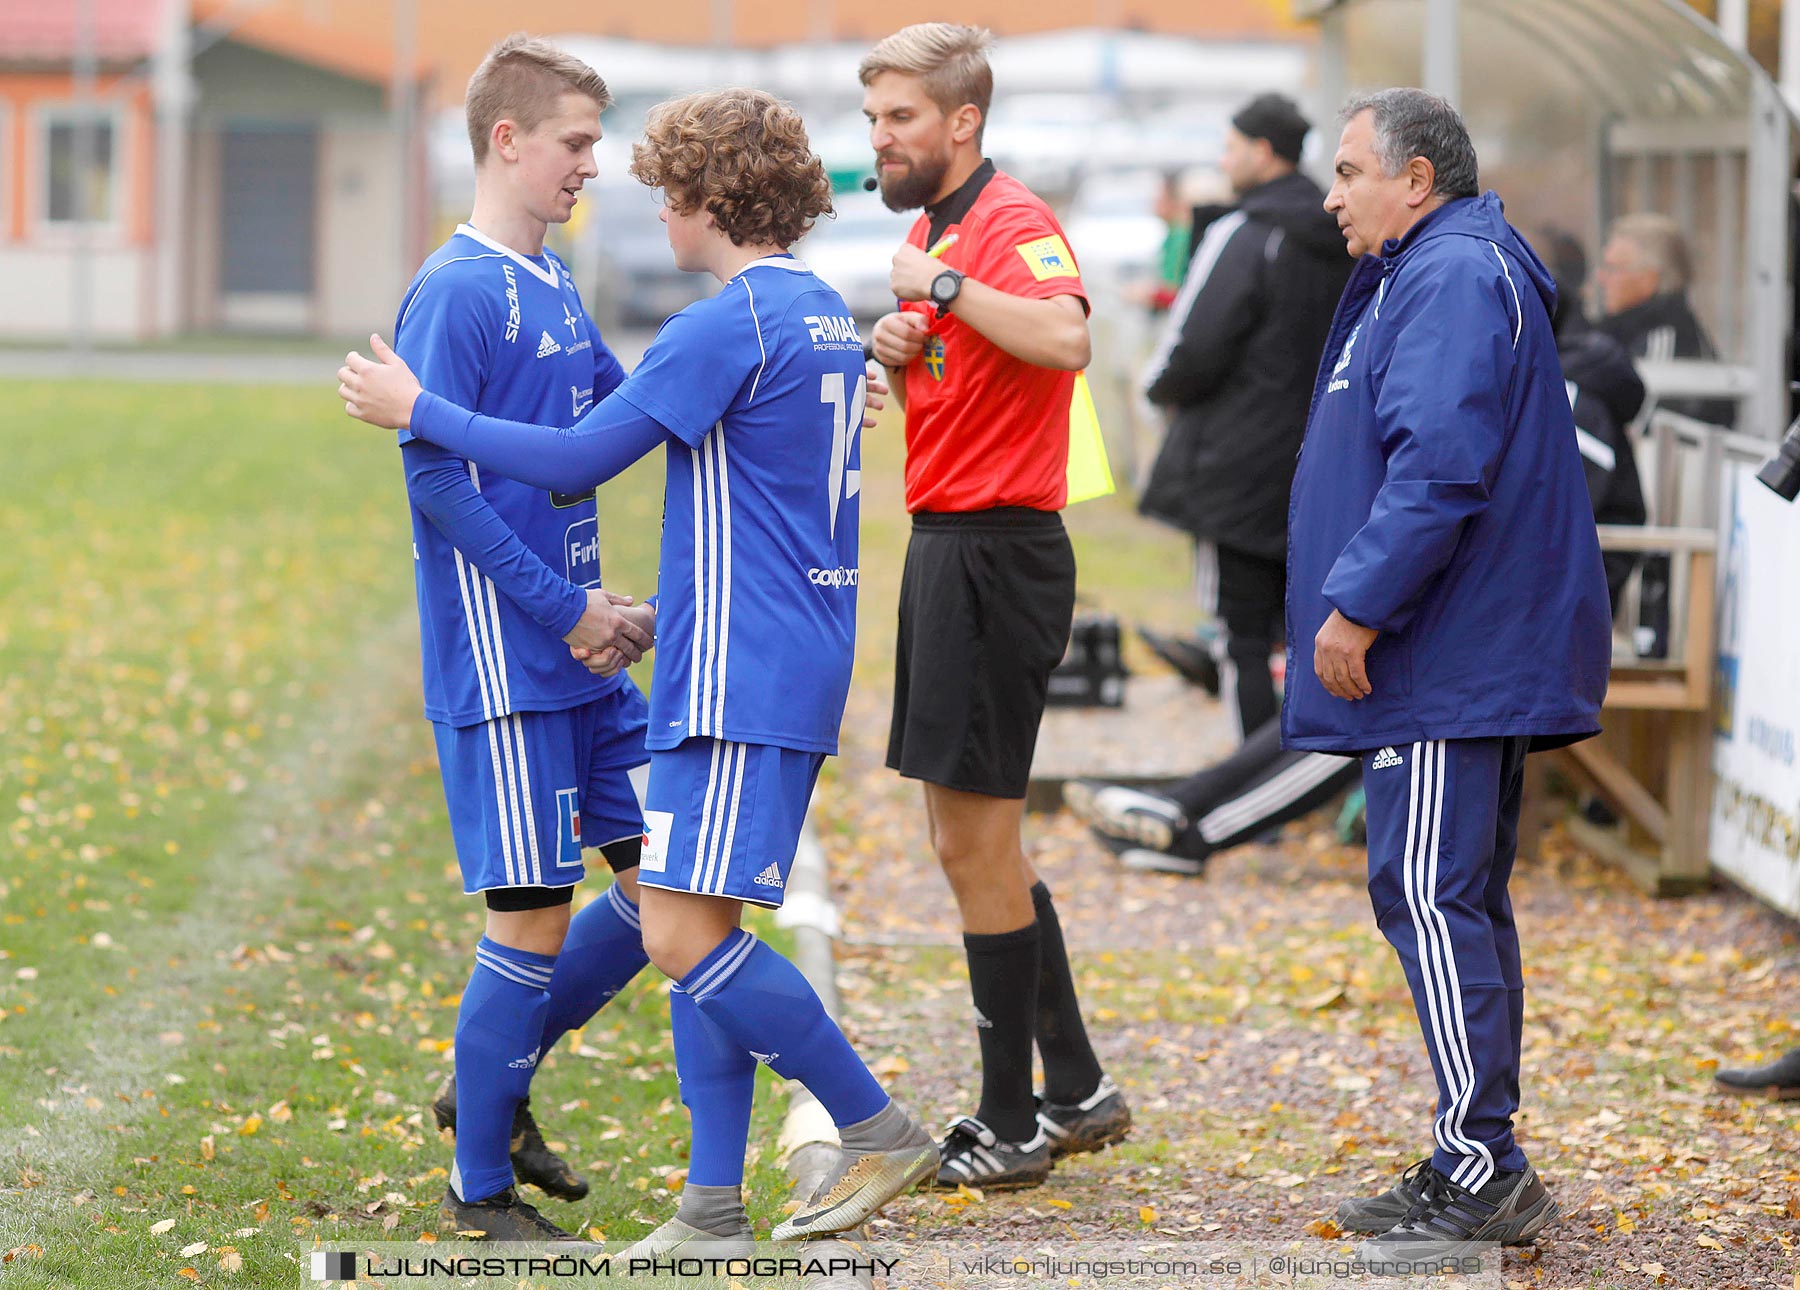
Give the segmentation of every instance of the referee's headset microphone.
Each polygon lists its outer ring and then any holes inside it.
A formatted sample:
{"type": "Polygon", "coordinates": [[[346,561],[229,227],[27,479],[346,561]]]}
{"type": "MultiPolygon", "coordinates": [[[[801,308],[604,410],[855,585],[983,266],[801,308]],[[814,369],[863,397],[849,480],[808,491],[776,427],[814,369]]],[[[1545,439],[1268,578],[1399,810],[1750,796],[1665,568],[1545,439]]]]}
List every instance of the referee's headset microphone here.
{"type": "Polygon", "coordinates": [[[879,181],[876,176],[872,175],[866,177],[861,181],[861,185],[864,191],[874,192],[879,186],[879,181]]]}

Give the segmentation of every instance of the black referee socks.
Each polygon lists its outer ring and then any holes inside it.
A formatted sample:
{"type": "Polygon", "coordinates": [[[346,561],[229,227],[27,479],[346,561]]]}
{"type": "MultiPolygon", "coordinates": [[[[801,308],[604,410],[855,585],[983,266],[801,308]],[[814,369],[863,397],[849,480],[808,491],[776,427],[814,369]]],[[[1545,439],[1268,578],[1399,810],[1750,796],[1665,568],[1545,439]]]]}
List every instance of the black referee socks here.
{"type": "Polygon", "coordinates": [[[1047,885],[1040,880],[1031,890],[1039,934],[1041,964],[1038,989],[1035,1036],[1045,1073],[1044,1100],[1065,1105],[1078,1104],[1096,1091],[1103,1072],[1086,1034],[1060,924],[1047,885]]]}
{"type": "Polygon", "coordinates": [[[997,934],[964,934],[982,1063],[982,1096],[976,1115],[1000,1140],[1020,1144],[1031,1140],[1037,1132],[1036,1111],[1032,1093],[1032,1062],[1040,976],[1040,929],[1038,921],[1016,930],[997,934]]]}

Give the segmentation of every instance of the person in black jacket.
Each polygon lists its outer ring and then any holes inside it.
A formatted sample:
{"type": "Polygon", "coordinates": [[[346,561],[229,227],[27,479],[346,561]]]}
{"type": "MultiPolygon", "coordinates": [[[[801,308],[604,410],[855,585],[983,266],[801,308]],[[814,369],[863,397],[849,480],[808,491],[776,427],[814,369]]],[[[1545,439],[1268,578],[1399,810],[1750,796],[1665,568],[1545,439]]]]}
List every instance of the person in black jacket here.
{"type": "Polygon", "coordinates": [[[1203,603],[1209,599],[1223,627],[1221,667],[1225,688],[1234,687],[1240,737],[1259,728],[1278,712],[1268,661],[1283,613],[1288,496],[1325,334],[1350,269],[1335,221],[1323,211],[1323,191],[1295,169],[1309,125],[1290,99],[1267,93],[1249,102],[1231,121],[1221,165],[1240,200],[1236,208],[1212,221],[1203,233],[1146,374],[1145,397],[1169,413],[1169,428],[1139,504],[1142,512],[1195,535],[1203,603]]]}
{"type": "MultiPolygon", "coordinates": [[[[1620,343],[1636,358],[1657,361],[1672,359],[1715,359],[1718,353],[1686,297],[1692,274],[1691,256],[1677,221],[1663,214],[1643,213],[1619,217],[1612,226],[1598,272],[1605,315],[1594,326],[1620,343]]],[[[1716,425],[1730,427],[1735,423],[1736,407],[1730,399],[1675,397],[1659,401],[1664,408],[1716,425]]]]}
{"type": "MultiPolygon", "coordinates": [[[[1596,524],[1644,525],[1647,513],[1629,428],[1645,401],[1646,391],[1629,354],[1616,338],[1595,328],[1580,308],[1588,261],[1578,240],[1562,230],[1544,229],[1538,243],[1552,271],[1558,292],[1552,322],[1570,400],[1596,524]]],[[[1625,552],[1602,552],[1610,600],[1615,616],[1626,581],[1637,564],[1637,555],[1625,552]]]]}

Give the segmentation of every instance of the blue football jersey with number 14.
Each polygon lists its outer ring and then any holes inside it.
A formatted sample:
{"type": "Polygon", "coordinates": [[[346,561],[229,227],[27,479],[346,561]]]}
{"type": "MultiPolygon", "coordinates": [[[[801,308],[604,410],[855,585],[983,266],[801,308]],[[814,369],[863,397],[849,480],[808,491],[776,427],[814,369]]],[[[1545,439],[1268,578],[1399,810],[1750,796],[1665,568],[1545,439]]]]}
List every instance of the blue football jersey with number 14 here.
{"type": "Polygon", "coordinates": [[[672,748],[693,735],[835,754],[853,660],[858,556],[861,422],[867,389],[861,338],[843,298],[792,256],[777,256],[753,262],[714,295],[672,316],[617,394],[670,431],[659,591],[657,657],[648,742],[652,749],[672,748]]]}

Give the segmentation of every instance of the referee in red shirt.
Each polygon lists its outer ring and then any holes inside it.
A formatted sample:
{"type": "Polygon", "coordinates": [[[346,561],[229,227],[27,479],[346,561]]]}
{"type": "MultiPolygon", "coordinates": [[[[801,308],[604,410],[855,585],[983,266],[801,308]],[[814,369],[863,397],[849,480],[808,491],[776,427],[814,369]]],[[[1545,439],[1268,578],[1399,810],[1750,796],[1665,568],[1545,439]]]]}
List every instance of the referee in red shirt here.
{"type": "Polygon", "coordinates": [[[1059,514],[1066,501],[1069,412],[1075,377],[1091,357],[1085,293],[1073,255],[1047,205],[981,155],[981,137],[992,90],[988,31],[948,23],[907,26],[875,46],[859,67],[883,199],[892,210],[924,209],[893,261],[892,287],[902,306],[876,323],[870,344],[906,414],[906,506],[914,517],[901,594],[889,766],[922,782],[934,849],[960,908],[982,1061],[982,1099],[974,1114],[954,1123],[942,1145],[939,1184],[1006,1188],[1041,1184],[1056,1156],[1097,1149],[1126,1136],[1130,1110],[1089,1046],[1051,894],[1023,854],[1021,831],[1028,776],[1051,671],[1066,650],[1077,570],[1059,514]],[[1031,1092],[1034,1041],[1046,1074],[1041,1098],[1031,1092]]]}

